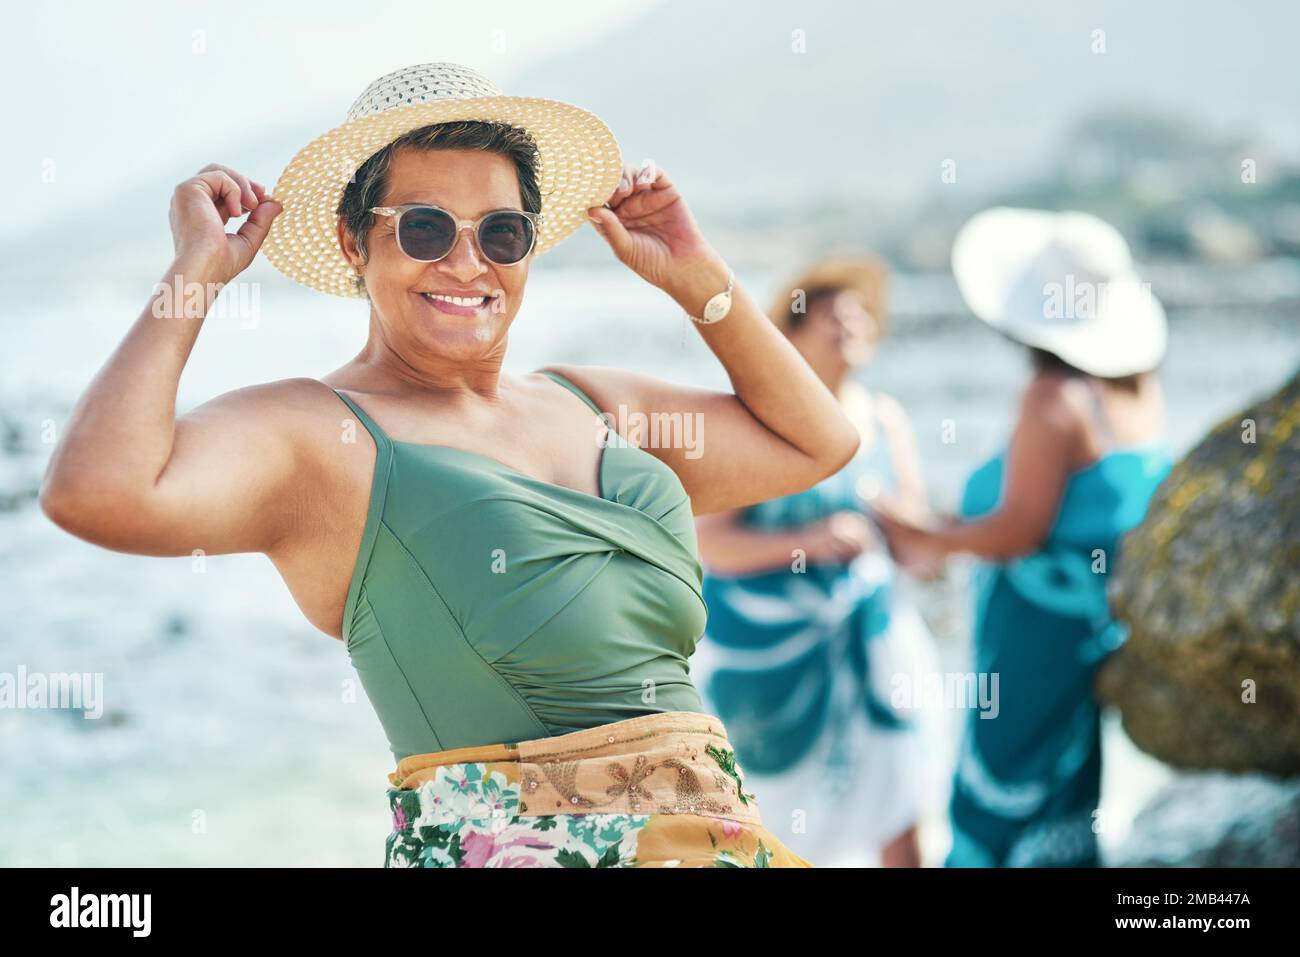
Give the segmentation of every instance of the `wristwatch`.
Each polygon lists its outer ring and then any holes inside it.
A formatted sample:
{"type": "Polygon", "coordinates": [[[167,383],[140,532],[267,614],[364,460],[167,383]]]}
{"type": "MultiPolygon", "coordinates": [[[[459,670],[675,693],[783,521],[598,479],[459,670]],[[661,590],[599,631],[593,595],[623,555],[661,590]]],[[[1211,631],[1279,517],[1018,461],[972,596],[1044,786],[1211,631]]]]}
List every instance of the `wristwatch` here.
{"type": "Polygon", "coordinates": [[[732,304],[732,293],[734,286],[734,272],[729,271],[728,284],[726,290],[715,295],[705,304],[702,317],[696,317],[687,312],[687,316],[693,321],[700,324],[710,324],[718,322],[727,316],[732,304]]]}

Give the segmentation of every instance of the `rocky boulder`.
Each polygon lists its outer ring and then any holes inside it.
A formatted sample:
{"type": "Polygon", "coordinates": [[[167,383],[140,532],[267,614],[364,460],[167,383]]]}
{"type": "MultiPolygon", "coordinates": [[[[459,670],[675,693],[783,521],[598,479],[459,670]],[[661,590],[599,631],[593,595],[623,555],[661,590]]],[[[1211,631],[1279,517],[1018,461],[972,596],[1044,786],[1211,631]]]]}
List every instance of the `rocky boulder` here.
{"type": "Polygon", "coordinates": [[[1153,498],[1145,522],[1125,537],[1111,591],[1112,608],[1131,630],[1128,641],[1098,671],[1098,692],[1104,702],[1119,708],[1125,730],[1138,747],[1169,764],[1182,768],[1264,772],[1284,776],[1300,774],[1300,378],[1298,374],[1277,392],[1223,421],[1175,467],[1153,498]]]}

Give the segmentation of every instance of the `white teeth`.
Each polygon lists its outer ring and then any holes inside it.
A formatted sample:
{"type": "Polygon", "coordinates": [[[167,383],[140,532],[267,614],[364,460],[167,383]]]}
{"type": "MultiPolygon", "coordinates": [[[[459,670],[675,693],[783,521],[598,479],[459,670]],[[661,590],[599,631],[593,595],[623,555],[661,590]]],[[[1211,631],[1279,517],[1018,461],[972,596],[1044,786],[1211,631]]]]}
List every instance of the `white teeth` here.
{"type": "Polygon", "coordinates": [[[470,298],[466,297],[449,296],[426,293],[422,293],[428,299],[447,302],[462,307],[478,307],[482,305],[487,301],[488,297],[484,296],[470,298]]]}

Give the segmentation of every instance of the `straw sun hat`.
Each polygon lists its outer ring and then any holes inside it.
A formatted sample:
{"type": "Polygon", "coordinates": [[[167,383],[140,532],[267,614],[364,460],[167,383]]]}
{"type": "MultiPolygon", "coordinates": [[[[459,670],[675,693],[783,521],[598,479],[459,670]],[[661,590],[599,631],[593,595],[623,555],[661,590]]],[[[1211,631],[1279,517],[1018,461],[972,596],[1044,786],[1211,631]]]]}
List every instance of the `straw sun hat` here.
{"type": "Polygon", "coordinates": [[[802,292],[805,296],[819,290],[830,289],[853,289],[861,294],[878,325],[882,327],[885,319],[885,304],[884,297],[886,278],[885,266],[873,257],[860,255],[840,255],[824,259],[811,266],[795,279],[779,289],[771,301],[767,314],[773,323],[784,330],[789,328],[798,294],[802,292]]]}
{"type": "Polygon", "coordinates": [[[960,230],[953,247],[952,268],[963,298],[976,316],[1018,342],[1050,352],[1083,372],[1100,377],[1121,377],[1153,370],[1164,356],[1168,329],[1163,307],[1136,275],[1128,246],[1119,232],[1103,220],[1083,212],[1056,212],[998,207],[977,214],[960,230]]]}
{"type": "Polygon", "coordinates": [[[352,105],[343,124],[316,138],[292,158],[271,193],[283,207],[261,249],[269,261],[290,279],[317,290],[344,297],[359,297],[352,267],[338,247],[337,209],[348,181],[368,158],[403,134],[433,123],[467,120],[503,122],[527,130],[538,147],[538,181],[543,205],[534,254],[546,251],[586,222],[586,209],[606,202],[617,186],[623,169],[616,139],[606,125],[591,113],[563,102],[537,98],[504,96],[496,86],[473,70],[450,62],[407,67],[373,81],[352,105]]]}

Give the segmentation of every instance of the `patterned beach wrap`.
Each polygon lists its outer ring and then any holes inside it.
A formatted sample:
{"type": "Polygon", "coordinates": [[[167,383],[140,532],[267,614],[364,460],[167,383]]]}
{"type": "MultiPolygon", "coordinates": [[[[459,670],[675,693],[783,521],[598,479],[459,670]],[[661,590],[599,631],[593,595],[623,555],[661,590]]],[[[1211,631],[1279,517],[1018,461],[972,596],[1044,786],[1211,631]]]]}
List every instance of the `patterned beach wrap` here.
{"type": "Polygon", "coordinates": [[[550,738],[408,756],[388,778],[394,829],[386,842],[386,867],[811,867],[779,842],[761,823],[756,798],[744,789],[743,776],[721,722],[714,716],[689,712],[669,712],[644,716],[550,738]]]}

